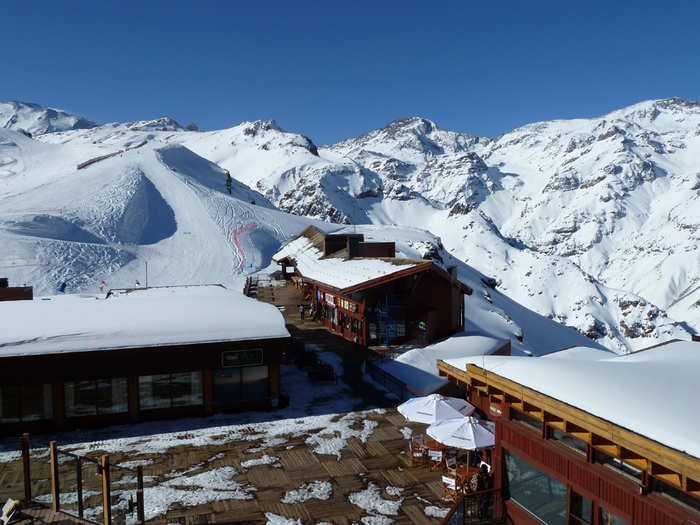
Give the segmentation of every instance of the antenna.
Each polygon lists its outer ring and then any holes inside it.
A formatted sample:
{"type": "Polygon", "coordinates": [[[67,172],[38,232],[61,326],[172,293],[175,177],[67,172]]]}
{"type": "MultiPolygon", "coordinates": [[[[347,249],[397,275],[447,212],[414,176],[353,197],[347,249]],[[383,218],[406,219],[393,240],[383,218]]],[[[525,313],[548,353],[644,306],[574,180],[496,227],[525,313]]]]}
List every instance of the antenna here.
{"type": "Polygon", "coordinates": [[[145,287],[148,288],[148,263],[146,259],[145,262],[145,287]]]}

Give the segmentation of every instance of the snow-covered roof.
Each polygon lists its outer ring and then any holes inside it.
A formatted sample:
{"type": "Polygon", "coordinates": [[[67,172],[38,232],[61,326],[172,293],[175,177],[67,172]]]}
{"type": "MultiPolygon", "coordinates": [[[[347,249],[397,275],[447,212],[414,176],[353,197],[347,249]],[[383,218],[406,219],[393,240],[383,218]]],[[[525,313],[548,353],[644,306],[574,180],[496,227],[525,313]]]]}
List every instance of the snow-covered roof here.
{"type": "Polygon", "coordinates": [[[297,270],[305,277],[329,285],[338,289],[343,289],[358,285],[374,279],[388,276],[398,272],[426,264],[426,261],[413,261],[409,259],[397,259],[393,261],[376,258],[355,258],[347,259],[340,257],[324,257],[323,251],[306,235],[302,234],[285,245],[273,256],[273,260],[278,261],[288,258],[295,260],[297,270]]]}
{"type": "Polygon", "coordinates": [[[447,382],[446,378],[438,376],[437,360],[451,361],[476,356],[491,354],[506,345],[509,341],[484,336],[459,334],[439,342],[422,348],[417,348],[407,351],[393,360],[382,362],[381,367],[395,377],[424,394],[428,394],[437,390],[447,382]]]}
{"type": "Polygon", "coordinates": [[[448,365],[464,370],[468,362],[534,390],[675,449],[700,458],[700,419],[694,416],[697,412],[698,380],[700,376],[700,342],[677,341],[633,353],[598,359],[556,359],[549,357],[534,358],[511,356],[482,356],[474,358],[444,360],[448,365]]]}
{"type": "Polygon", "coordinates": [[[0,302],[0,316],[3,326],[0,336],[0,357],[76,352],[110,349],[289,337],[282,315],[274,306],[251,299],[238,292],[215,285],[140,289],[127,293],[116,293],[105,299],[103,295],[60,295],[25,301],[0,302]]]}

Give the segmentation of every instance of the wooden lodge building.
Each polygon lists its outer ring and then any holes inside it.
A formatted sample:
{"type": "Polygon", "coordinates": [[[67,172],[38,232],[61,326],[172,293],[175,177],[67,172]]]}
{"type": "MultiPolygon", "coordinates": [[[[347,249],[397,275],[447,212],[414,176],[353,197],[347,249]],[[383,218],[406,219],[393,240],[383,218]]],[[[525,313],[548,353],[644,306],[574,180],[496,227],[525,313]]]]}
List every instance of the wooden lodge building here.
{"type": "Polygon", "coordinates": [[[451,381],[467,388],[467,399],[496,424],[495,448],[491,454],[498,513],[512,524],[671,525],[700,525],[700,342],[675,341],[625,355],[615,355],[591,349],[575,348],[536,358],[503,356],[472,357],[438,362],[438,371],[451,381]]]}
{"type": "Polygon", "coordinates": [[[111,291],[106,295],[60,295],[29,300],[0,302],[0,317],[4,326],[0,336],[0,434],[9,434],[137,422],[146,420],[186,416],[203,416],[214,412],[272,408],[280,404],[280,365],[289,349],[291,339],[280,312],[271,305],[254,300],[218,285],[207,285],[111,291]]]}
{"type": "Polygon", "coordinates": [[[363,345],[391,345],[412,342],[422,345],[464,330],[464,294],[470,295],[473,291],[457,279],[456,268],[445,270],[430,260],[396,258],[394,242],[365,242],[363,234],[343,233],[325,234],[313,226],[309,226],[274,255],[273,260],[281,265],[283,277],[294,279],[310,304],[313,317],[347,339],[363,345]]]}

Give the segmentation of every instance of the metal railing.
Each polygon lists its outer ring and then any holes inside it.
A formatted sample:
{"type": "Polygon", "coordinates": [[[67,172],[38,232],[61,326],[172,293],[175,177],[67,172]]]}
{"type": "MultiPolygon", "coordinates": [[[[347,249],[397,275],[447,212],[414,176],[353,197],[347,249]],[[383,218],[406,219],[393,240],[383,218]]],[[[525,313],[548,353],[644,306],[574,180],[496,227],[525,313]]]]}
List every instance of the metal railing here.
{"type": "Polygon", "coordinates": [[[455,503],[445,518],[441,521],[441,525],[471,525],[484,524],[482,525],[505,523],[505,509],[503,499],[500,490],[495,488],[482,491],[466,493],[459,499],[455,503]]]}
{"type": "Polygon", "coordinates": [[[99,458],[92,458],[60,450],[54,440],[49,443],[48,461],[50,484],[50,493],[33,496],[32,491],[33,473],[37,468],[32,468],[28,433],[21,436],[24,484],[24,498],[26,502],[50,503],[51,509],[55,512],[62,512],[93,523],[106,525],[132,523],[145,523],[144,501],[143,492],[144,484],[142,467],[130,468],[110,464],[109,456],[104,455],[99,458]],[[127,516],[136,512],[136,517],[127,516]]]}

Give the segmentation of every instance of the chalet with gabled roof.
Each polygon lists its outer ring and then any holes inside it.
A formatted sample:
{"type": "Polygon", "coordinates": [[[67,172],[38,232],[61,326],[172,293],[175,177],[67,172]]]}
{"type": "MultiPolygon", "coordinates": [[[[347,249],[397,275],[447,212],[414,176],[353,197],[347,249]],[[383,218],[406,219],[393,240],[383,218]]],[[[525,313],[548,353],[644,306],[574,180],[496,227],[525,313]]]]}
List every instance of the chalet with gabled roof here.
{"type": "Polygon", "coordinates": [[[272,256],[273,260],[281,265],[283,276],[296,282],[311,305],[313,317],[347,339],[365,345],[389,345],[409,343],[425,344],[464,330],[464,294],[471,295],[472,290],[457,279],[456,268],[444,269],[431,260],[396,258],[395,242],[366,242],[362,233],[341,233],[325,234],[313,226],[309,226],[272,256]]]}

